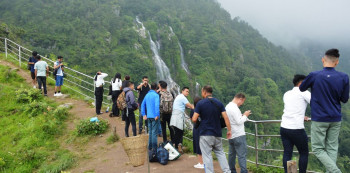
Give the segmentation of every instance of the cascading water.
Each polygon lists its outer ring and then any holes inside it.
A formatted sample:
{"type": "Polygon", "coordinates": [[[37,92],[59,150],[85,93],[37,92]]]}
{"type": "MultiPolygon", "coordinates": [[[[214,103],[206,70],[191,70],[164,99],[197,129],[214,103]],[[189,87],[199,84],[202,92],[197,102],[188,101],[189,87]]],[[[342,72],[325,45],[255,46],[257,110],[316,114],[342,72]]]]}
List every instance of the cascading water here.
{"type": "Polygon", "coordinates": [[[195,92],[196,92],[195,95],[198,96],[200,95],[198,95],[201,88],[199,87],[201,87],[199,83],[197,82],[196,81],[195,92]]]}
{"type": "Polygon", "coordinates": [[[169,68],[166,65],[162,59],[159,54],[159,50],[157,44],[153,41],[150,33],[148,31],[150,43],[151,49],[153,53],[153,57],[154,63],[156,67],[157,74],[157,78],[160,80],[164,80],[168,83],[168,87],[169,91],[177,95],[180,93],[180,88],[178,84],[173,80],[170,74],[169,68]]]}
{"type": "MultiPolygon", "coordinates": [[[[160,44],[160,43],[158,40],[156,44],[152,39],[150,32],[148,30],[149,39],[150,43],[150,47],[153,53],[153,57],[152,58],[156,67],[157,75],[158,80],[163,80],[167,82],[168,84],[168,90],[176,96],[180,94],[180,87],[172,78],[169,69],[159,54],[160,44]]],[[[142,36],[143,32],[142,31],[147,31],[146,30],[146,29],[141,21],[136,16],[136,21],[140,26],[141,24],[141,29],[136,30],[141,32],[138,33],[142,36]]],[[[191,129],[193,128],[193,126],[190,119],[189,118],[187,114],[185,120],[186,128],[191,129]]]]}
{"type": "MultiPolygon", "coordinates": [[[[179,40],[178,43],[180,49],[181,65],[183,69],[184,69],[188,76],[192,75],[191,74],[188,68],[188,66],[185,60],[183,49],[182,45],[181,44],[179,40]]],[[[169,27],[169,28],[171,32],[170,36],[176,36],[174,32],[173,31],[172,27],[169,27]]]]}

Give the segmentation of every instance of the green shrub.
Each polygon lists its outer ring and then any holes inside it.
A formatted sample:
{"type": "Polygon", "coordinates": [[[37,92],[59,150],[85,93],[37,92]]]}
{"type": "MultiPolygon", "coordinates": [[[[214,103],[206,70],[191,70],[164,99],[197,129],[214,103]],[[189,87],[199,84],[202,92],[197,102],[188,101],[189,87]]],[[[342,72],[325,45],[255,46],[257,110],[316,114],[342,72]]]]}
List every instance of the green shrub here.
{"type": "Polygon", "coordinates": [[[33,101],[33,102],[29,104],[26,108],[25,113],[30,117],[35,117],[39,115],[47,112],[47,107],[48,107],[47,103],[43,102],[41,102],[33,101]]]}
{"type": "Polygon", "coordinates": [[[4,168],[6,164],[4,160],[0,157],[0,168],[4,168]]]}
{"type": "Polygon", "coordinates": [[[32,103],[34,101],[38,101],[42,100],[43,97],[40,90],[31,88],[29,89],[20,89],[16,91],[16,101],[19,103],[32,103]]]}
{"type": "Polygon", "coordinates": [[[78,135],[96,135],[104,133],[108,128],[109,126],[108,122],[104,120],[100,120],[99,122],[90,122],[90,118],[87,119],[79,121],[81,122],[77,125],[77,129],[78,135]]]}
{"type": "Polygon", "coordinates": [[[68,114],[68,109],[64,107],[59,107],[53,111],[53,113],[54,117],[60,120],[65,120],[67,117],[69,113],[68,114]]]}
{"type": "Polygon", "coordinates": [[[119,141],[120,138],[118,134],[114,134],[112,133],[107,139],[107,144],[111,144],[116,142],[119,141]]]}

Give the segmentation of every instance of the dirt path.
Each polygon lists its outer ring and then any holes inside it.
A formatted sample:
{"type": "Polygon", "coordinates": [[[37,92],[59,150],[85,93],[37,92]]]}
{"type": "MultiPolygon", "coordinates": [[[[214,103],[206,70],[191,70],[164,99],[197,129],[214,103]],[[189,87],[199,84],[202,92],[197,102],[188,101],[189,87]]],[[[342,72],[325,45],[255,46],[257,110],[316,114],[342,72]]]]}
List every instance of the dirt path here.
{"type": "MultiPolygon", "coordinates": [[[[59,103],[69,103],[73,106],[70,112],[72,115],[66,123],[67,127],[63,136],[59,138],[63,147],[69,150],[77,156],[76,164],[68,171],[72,173],[82,173],[86,172],[105,173],[123,173],[127,172],[130,173],[147,172],[148,168],[147,161],[145,165],[137,167],[130,165],[129,160],[120,142],[108,145],[106,141],[107,137],[111,135],[113,128],[104,134],[100,136],[85,138],[75,138],[72,134],[77,123],[82,119],[95,116],[95,109],[85,102],[84,101],[71,98],[65,98],[53,97],[54,91],[53,86],[48,86],[48,97],[59,103]]],[[[204,172],[204,170],[192,168],[198,162],[194,155],[183,154],[178,160],[171,162],[170,160],[166,166],[164,166],[158,163],[150,163],[150,172],[155,173],[160,173],[165,172],[169,173],[176,172],[190,173],[204,172]]],[[[115,127],[119,136],[124,138],[124,122],[119,118],[110,118],[106,113],[99,116],[100,119],[104,119],[108,121],[111,127],[115,127]]],[[[18,74],[24,78],[26,82],[32,85],[32,81],[30,77],[30,74],[27,70],[19,69],[18,74]]],[[[16,65],[0,59],[0,64],[18,69],[16,65]]],[[[217,161],[214,162],[215,172],[222,172],[217,161]]],[[[160,137],[157,141],[161,141],[160,137]]],[[[129,134],[133,134],[130,131],[129,134]]]]}

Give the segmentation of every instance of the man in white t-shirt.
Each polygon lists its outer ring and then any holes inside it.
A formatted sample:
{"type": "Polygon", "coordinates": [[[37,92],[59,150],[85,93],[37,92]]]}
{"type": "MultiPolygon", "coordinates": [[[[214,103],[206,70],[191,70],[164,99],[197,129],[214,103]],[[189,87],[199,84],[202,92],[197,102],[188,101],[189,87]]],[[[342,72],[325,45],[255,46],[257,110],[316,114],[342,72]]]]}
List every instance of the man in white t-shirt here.
{"type": "Polygon", "coordinates": [[[43,85],[44,91],[44,95],[47,96],[47,95],[46,78],[47,80],[49,70],[48,65],[46,62],[41,60],[41,56],[40,55],[36,55],[38,56],[36,57],[38,61],[34,64],[35,74],[35,81],[39,82],[38,83],[38,86],[41,91],[43,89],[41,88],[43,85]]]}
{"type": "Polygon", "coordinates": [[[189,95],[189,88],[187,87],[183,87],[182,92],[182,93],[177,96],[174,101],[173,106],[173,110],[170,122],[170,126],[173,128],[174,134],[174,140],[175,148],[178,149],[179,152],[182,152],[182,142],[183,138],[184,124],[185,108],[187,107],[191,109],[194,109],[194,106],[190,103],[186,97],[189,95]]]}
{"type": "Polygon", "coordinates": [[[251,111],[250,110],[246,111],[242,114],[239,108],[242,104],[243,105],[246,99],[245,95],[241,93],[237,93],[234,97],[233,101],[228,104],[225,109],[229,119],[231,128],[231,131],[232,135],[230,140],[229,138],[229,153],[228,157],[229,161],[229,165],[231,172],[232,173],[236,173],[235,162],[236,164],[236,154],[238,158],[238,162],[241,169],[240,173],[248,173],[246,165],[247,149],[246,137],[245,133],[244,124],[248,119],[248,117],[251,113],[251,111]]]}
{"type": "Polygon", "coordinates": [[[307,76],[301,75],[295,75],[293,80],[294,88],[290,90],[285,93],[283,98],[284,104],[284,112],[282,116],[282,119],[280,131],[282,141],[284,150],[283,159],[283,165],[286,173],[287,171],[287,161],[292,159],[293,150],[294,144],[299,152],[299,172],[306,172],[307,168],[309,150],[308,149],[308,138],[306,133],[304,129],[304,120],[308,120],[308,117],[305,116],[305,111],[309,102],[310,104],[311,94],[309,91],[302,92],[298,89],[300,85],[307,76]]]}
{"type": "Polygon", "coordinates": [[[62,60],[63,62],[63,57],[58,55],[57,60],[54,64],[54,70],[57,71],[55,79],[56,80],[55,87],[55,92],[54,96],[62,96],[61,89],[62,84],[63,86],[63,75],[64,77],[63,73],[64,69],[62,68],[64,68],[63,64],[62,60]],[[57,91],[58,89],[58,93],[57,91]]]}

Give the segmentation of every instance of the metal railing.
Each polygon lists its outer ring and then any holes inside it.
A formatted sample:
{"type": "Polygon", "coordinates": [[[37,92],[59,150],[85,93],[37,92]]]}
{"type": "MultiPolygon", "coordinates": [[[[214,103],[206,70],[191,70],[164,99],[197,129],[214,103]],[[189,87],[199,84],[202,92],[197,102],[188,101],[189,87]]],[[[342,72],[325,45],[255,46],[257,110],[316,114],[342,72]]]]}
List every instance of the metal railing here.
{"type": "MultiPolygon", "coordinates": [[[[74,69],[65,66],[65,75],[66,73],[65,82],[69,82],[69,85],[63,85],[66,87],[77,93],[95,101],[94,96],[95,86],[94,81],[94,77],[91,76],[74,69]]],[[[254,133],[245,132],[249,136],[254,136],[255,140],[255,145],[247,145],[248,149],[253,149],[255,152],[255,161],[249,160],[248,158],[247,162],[255,164],[257,166],[262,166],[278,168],[284,168],[281,166],[279,166],[262,163],[259,162],[259,151],[283,152],[283,150],[277,149],[269,149],[259,148],[259,138],[268,137],[280,137],[280,135],[262,135],[258,134],[258,124],[262,124],[281,123],[281,120],[262,120],[258,121],[252,120],[248,120],[247,123],[254,123],[254,133]]],[[[0,37],[1,43],[5,44],[2,46],[0,46],[0,52],[4,52],[7,59],[9,57],[17,61],[18,61],[20,67],[26,66],[28,60],[31,55],[32,51],[20,45],[9,39],[0,37]],[[24,61],[25,63],[21,62],[24,61]],[[4,48],[4,50],[1,49],[4,48]]],[[[48,62],[54,63],[54,61],[44,56],[41,57],[48,62]]],[[[53,72],[53,66],[49,64],[50,68],[50,72],[53,72]]],[[[189,137],[184,136],[185,139],[192,141],[189,137]]],[[[50,75],[48,79],[55,81],[50,75]]],[[[314,171],[306,171],[312,173],[317,173],[314,171]]],[[[109,105],[109,104],[103,101],[103,104],[109,105]]],[[[228,141],[226,138],[222,138],[223,140],[228,141]]],[[[104,95],[105,99],[108,96],[104,95]]],[[[106,81],[107,84],[111,82],[106,81]]],[[[296,153],[298,151],[292,151],[296,153]]],[[[310,154],[314,154],[311,151],[310,154]]],[[[227,152],[224,153],[228,154],[227,152]]]]}
{"type": "MultiPolygon", "coordinates": [[[[251,163],[256,165],[256,167],[261,166],[277,168],[285,169],[284,168],[283,166],[278,166],[259,162],[259,151],[279,152],[281,152],[283,153],[284,151],[280,149],[270,149],[260,148],[259,145],[259,138],[270,137],[280,137],[280,135],[272,135],[274,134],[268,135],[262,135],[257,132],[259,132],[258,128],[258,124],[276,124],[276,123],[280,124],[281,122],[281,120],[258,120],[260,121],[252,120],[248,120],[247,123],[253,123],[254,127],[254,133],[252,133],[246,132],[246,135],[249,136],[254,136],[254,143],[253,145],[249,145],[247,139],[247,145],[248,149],[254,150],[255,154],[255,161],[247,159],[247,162],[251,163]]],[[[309,170],[306,172],[313,173],[317,173],[319,172],[309,170]]],[[[183,137],[188,140],[193,141],[192,139],[185,136],[183,137]]],[[[221,139],[228,142],[228,139],[224,138],[221,139]]],[[[228,155],[228,151],[224,151],[226,155],[228,155]]],[[[314,155],[314,153],[313,152],[309,152],[309,154],[314,155]]],[[[293,151],[293,153],[298,153],[298,151],[293,151]]],[[[309,136],[308,136],[309,138],[311,137],[309,136]]]]}
{"type": "MultiPolygon", "coordinates": [[[[86,98],[91,100],[95,100],[94,92],[95,90],[94,77],[87,74],[81,72],[75,69],[68,67],[65,64],[64,71],[65,76],[64,83],[65,81],[64,87],[65,87],[86,98]]],[[[32,55],[32,50],[28,49],[13,41],[9,39],[0,37],[0,44],[4,44],[0,48],[0,52],[5,53],[5,58],[10,58],[18,62],[19,67],[26,67],[29,59],[32,55]]],[[[44,61],[48,62],[49,68],[49,73],[53,73],[54,69],[53,64],[55,61],[45,56],[40,55],[44,61]]],[[[108,100],[108,96],[104,93],[104,100],[108,100]]],[[[53,81],[55,81],[55,79],[49,75],[48,78],[53,81]]],[[[110,105],[108,102],[102,102],[106,105],[110,105]]],[[[110,83],[109,81],[105,81],[106,85],[110,83]]],[[[104,90],[109,89],[105,87],[104,90]]]]}

